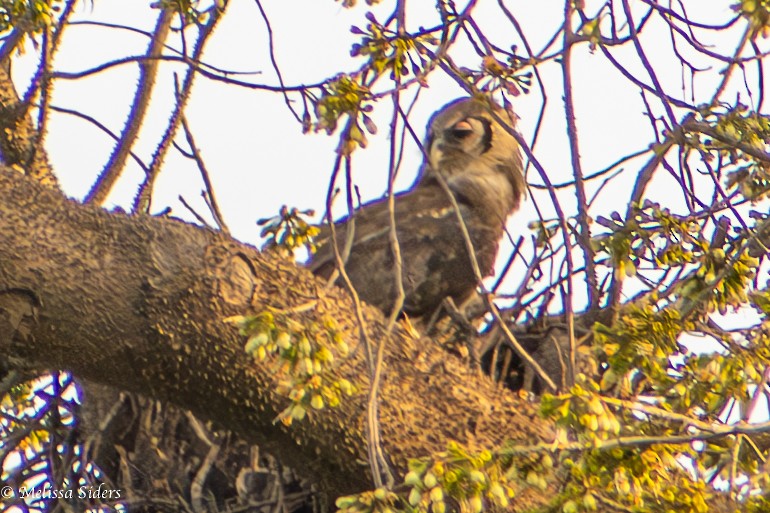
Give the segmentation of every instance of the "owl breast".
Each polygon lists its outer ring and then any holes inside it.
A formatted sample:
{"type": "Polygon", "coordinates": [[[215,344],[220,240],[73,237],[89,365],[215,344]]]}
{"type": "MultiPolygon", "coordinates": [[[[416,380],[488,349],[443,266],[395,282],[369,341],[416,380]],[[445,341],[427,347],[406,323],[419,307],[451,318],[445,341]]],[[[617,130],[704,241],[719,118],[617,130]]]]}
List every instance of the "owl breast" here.
{"type": "MultiPolygon", "coordinates": [[[[483,277],[492,273],[499,242],[504,233],[507,216],[517,208],[524,189],[518,145],[508,131],[492,117],[490,104],[476,99],[463,99],[448,104],[431,118],[426,145],[426,160],[422,168],[421,177],[411,189],[394,196],[394,214],[402,264],[401,280],[405,295],[403,311],[412,316],[431,315],[447,296],[459,303],[471,295],[479,284],[462,229],[463,223],[467,229],[475,257],[483,277]],[[453,196],[459,210],[460,220],[449,194],[453,196]]],[[[342,253],[349,230],[353,230],[353,242],[344,269],[361,299],[388,314],[392,311],[398,292],[395,260],[390,240],[390,215],[386,198],[362,205],[354,214],[335,223],[336,243],[342,253]]],[[[330,278],[336,266],[330,228],[321,227],[318,250],[308,263],[309,268],[319,276],[330,278]]]]}

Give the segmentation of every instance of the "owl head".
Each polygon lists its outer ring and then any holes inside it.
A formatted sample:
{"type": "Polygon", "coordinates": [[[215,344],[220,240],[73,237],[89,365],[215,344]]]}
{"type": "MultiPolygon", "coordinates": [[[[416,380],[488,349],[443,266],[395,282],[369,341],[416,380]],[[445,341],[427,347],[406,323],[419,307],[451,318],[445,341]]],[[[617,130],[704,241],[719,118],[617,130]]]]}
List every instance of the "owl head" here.
{"type": "Polygon", "coordinates": [[[433,115],[429,123],[425,147],[426,157],[419,179],[420,183],[435,181],[438,173],[444,178],[455,193],[477,202],[492,203],[505,215],[516,209],[525,191],[521,157],[518,143],[510,132],[514,127],[513,115],[492,101],[481,98],[462,98],[449,103],[433,115]],[[495,117],[509,125],[504,127],[495,117]]]}

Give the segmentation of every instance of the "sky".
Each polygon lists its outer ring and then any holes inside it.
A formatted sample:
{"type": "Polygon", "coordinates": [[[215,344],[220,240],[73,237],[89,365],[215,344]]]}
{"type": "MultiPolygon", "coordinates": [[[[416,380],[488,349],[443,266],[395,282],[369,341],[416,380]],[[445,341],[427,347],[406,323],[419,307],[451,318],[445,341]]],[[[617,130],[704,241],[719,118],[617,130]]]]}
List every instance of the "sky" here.
{"type": "MultiPolygon", "coordinates": [[[[327,188],[335,157],[336,137],[324,133],[304,134],[279,94],[228,85],[198,77],[186,115],[211,176],[223,214],[235,238],[259,245],[258,219],[277,214],[281,205],[316,210],[318,219],[323,214],[327,188]]],[[[350,25],[365,26],[364,15],[370,10],[382,21],[390,12],[392,2],[346,9],[332,0],[261,0],[274,34],[274,55],[287,85],[315,83],[360,66],[363,60],[349,56],[350,45],[358,40],[350,25]]],[[[601,55],[580,44],[574,52],[572,66],[581,159],[586,176],[609,165],[622,156],[644,149],[655,139],[640,94],[601,55]]],[[[255,74],[239,78],[272,85],[278,83],[270,61],[267,31],[256,0],[231,0],[228,12],[208,44],[203,60],[221,68],[255,74]]],[[[563,100],[561,66],[552,62],[540,67],[547,94],[544,99],[536,87],[513,100],[521,134],[531,142],[542,106],[546,109],[534,151],[552,183],[567,183],[572,177],[563,100]]],[[[108,158],[114,141],[89,123],[65,114],[51,113],[46,146],[66,194],[81,199],[108,158]]],[[[137,66],[129,63],[79,80],[58,80],[51,104],[87,113],[118,133],[124,124],[138,76],[137,66]]],[[[87,25],[68,27],[54,66],[60,71],[78,71],[124,56],[143,54],[148,41],[142,34],[87,25]]],[[[202,182],[195,164],[172,149],[154,191],[153,213],[170,206],[176,216],[191,219],[178,200],[180,194],[200,213],[209,218],[201,198],[202,182]]],[[[390,101],[379,102],[371,115],[380,129],[365,151],[357,151],[353,158],[354,179],[364,201],[380,197],[387,187],[390,101]]],[[[674,59],[667,30],[655,17],[645,30],[644,46],[666,91],[689,100],[690,86],[674,59]]],[[[562,16],[563,0],[506,0],[505,5],[516,14],[532,47],[539,51],[555,31],[562,16]]],[[[158,13],[147,2],[100,0],[80,3],[72,19],[119,23],[151,31],[158,13]]],[[[134,151],[148,163],[173,105],[174,72],[182,73],[182,66],[167,64],[162,67],[150,112],[134,151]]],[[[597,181],[587,183],[589,199],[600,188],[591,215],[607,215],[614,210],[625,211],[632,183],[644,159],[628,162],[619,178],[607,185],[597,181]]],[[[435,72],[409,118],[421,137],[431,112],[464,93],[453,81],[435,72]]],[[[499,46],[521,45],[493,0],[479,0],[473,16],[499,46]]],[[[554,207],[544,190],[531,189],[528,202],[510,219],[509,228],[514,235],[531,236],[528,224],[538,218],[537,207],[545,218],[554,218],[554,207]]],[[[129,207],[142,174],[131,160],[107,207],[129,207]]],[[[730,2],[684,1],[696,21],[731,18],[730,2]]],[[[396,189],[404,189],[413,182],[422,158],[417,145],[407,140],[396,189]]],[[[407,24],[410,28],[435,25],[439,20],[433,2],[408,2],[407,24]]],[[[675,210],[684,207],[677,185],[662,175],[650,187],[652,197],[675,210]]],[[[629,44],[612,52],[635,75],[647,78],[634,50],[629,44]]],[[[35,53],[31,51],[14,65],[14,78],[23,85],[35,68],[35,53]]],[[[720,78],[716,68],[695,77],[695,93],[706,97],[720,78]]],[[[479,66],[479,59],[467,44],[453,56],[460,65],[479,66]]],[[[574,190],[567,188],[558,194],[567,215],[575,215],[574,190]]],[[[740,32],[740,27],[721,33],[715,42],[731,49],[740,32]]],[[[595,12],[603,2],[586,1],[586,12],[595,12]]],[[[529,184],[543,184],[532,168],[528,175],[529,184]]],[[[637,18],[645,9],[641,1],[632,2],[637,18]]],[[[739,79],[732,85],[736,95],[742,87],[739,79]]],[[[344,214],[344,205],[339,205],[334,214],[344,214]]],[[[511,274],[523,274],[522,263],[511,274]]],[[[168,43],[180,46],[178,36],[168,43]]],[[[694,64],[701,66],[704,61],[695,57],[694,64]]],[[[405,93],[407,103],[414,93],[405,93]]],[[[176,139],[184,145],[181,132],[176,139]]]]}
{"type": "MultiPolygon", "coordinates": [[[[335,138],[324,134],[304,135],[278,94],[247,90],[199,78],[187,115],[199,145],[211,171],[228,222],[238,238],[255,243],[253,220],[277,211],[281,204],[320,209],[334,158],[335,138]]],[[[366,6],[346,10],[334,1],[266,0],[262,2],[275,34],[275,53],[286,84],[315,83],[341,71],[355,69],[363,61],[349,57],[349,46],[358,38],[348,30],[352,24],[362,25],[366,6]]],[[[634,151],[651,138],[638,93],[610,71],[603,57],[580,51],[575,55],[575,87],[581,131],[582,155],[586,169],[598,169],[611,163],[617,154],[634,151]]],[[[267,37],[255,1],[235,0],[207,48],[205,60],[225,69],[259,72],[250,79],[261,83],[277,84],[268,58],[267,37]]],[[[87,123],[63,114],[52,114],[47,146],[67,194],[82,198],[111,151],[111,139],[87,123]]],[[[137,79],[136,65],[124,65],[85,79],[57,82],[52,104],[80,109],[118,132],[124,121],[137,79]]],[[[120,56],[142,54],[148,41],[138,34],[82,25],[69,28],[55,66],[64,71],[82,70],[120,56]]],[[[569,179],[570,171],[558,65],[543,68],[545,82],[549,84],[548,113],[537,155],[555,183],[569,179]]],[[[354,155],[354,170],[363,198],[379,197],[385,189],[387,170],[387,123],[390,106],[385,102],[374,112],[380,134],[370,137],[370,148],[354,155]]],[[[177,208],[177,193],[199,206],[200,183],[193,163],[173,153],[157,187],[155,204],[160,211],[167,204],[177,208]]],[[[143,2],[101,0],[80,5],[74,19],[100,20],[151,29],[157,12],[143,2]]],[[[563,2],[550,0],[535,3],[511,1],[507,3],[520,18],[534,48],[540,48],[557,26],[563,2]]],[[[149,161],[173,98],[172,65],[160,77],[151,117],[143,128],[136,152],[149,161]]],[[[424,91],[411,119],[421,132],[431,112],[464,93],[446,78],[431,82],[430,88],[424,91]]],[[[530,137],[543,98],[535,91],[516,99],[515,108],[521,119],[520,131],[530,137]]],[[[432,2],[411,2],[407,22],[412,26],[435,24],[437,19],[432,2]],[[421,12],[412,11],[414,5],[425,6],[421,12]]],[[[140,176],[138,166],[132,165],[110,202],[125,207],[140,176]]],[[[400,187],[409,186],[422,159],[416,145],[407,148],[400,187]]],[[[480,25],[501,31],[495,2],[481,1],[476,11],[480,25]]],[[[679,82],[679,69],[664,74],[664,82],[679,82]]],[[[469,53],[458,61],[478,66],[478,58],[469,53]]],[[[374,11],[381,20],[388,11],[384,4],[374,11]]],[[[19,79],[32,67],[16,66],[19,79]]]]}

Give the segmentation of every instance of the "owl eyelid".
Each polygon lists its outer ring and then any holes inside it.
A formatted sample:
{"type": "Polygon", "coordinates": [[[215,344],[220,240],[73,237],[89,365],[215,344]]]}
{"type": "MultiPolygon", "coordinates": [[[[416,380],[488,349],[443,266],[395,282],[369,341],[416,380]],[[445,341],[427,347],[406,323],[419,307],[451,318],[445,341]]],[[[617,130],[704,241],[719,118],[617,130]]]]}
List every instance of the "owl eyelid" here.
{"type": "Polygon", "coordinates": [[[460,121],[453,126],[449,129],[449,133],[454,137],[458,139],[463,139],[469,136],[474,132],[473,127],[470,122],[464,119],[460,121]]]}

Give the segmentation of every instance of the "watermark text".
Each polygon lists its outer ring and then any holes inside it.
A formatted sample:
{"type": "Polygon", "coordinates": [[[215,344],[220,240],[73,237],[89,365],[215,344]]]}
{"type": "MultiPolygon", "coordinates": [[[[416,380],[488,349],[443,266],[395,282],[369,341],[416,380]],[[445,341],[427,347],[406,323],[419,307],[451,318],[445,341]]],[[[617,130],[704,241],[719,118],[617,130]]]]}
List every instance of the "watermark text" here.
{"type": "Polygon", "coordinates": [[[51,487],[49,483],[46,483],[39,487],[21,487],[17,490],[10,486],[5,486],[0,489],[0,498],[7,499],[14,497],[25,499],[39,500],[44,499],[71,499],[75,498],[84,499],[92,499],[115,500],[122,498],[122,490],[118,489],[112,489],[103,484],[96,486],[82,486],[75,489],[58,489],[51,487]]]}

